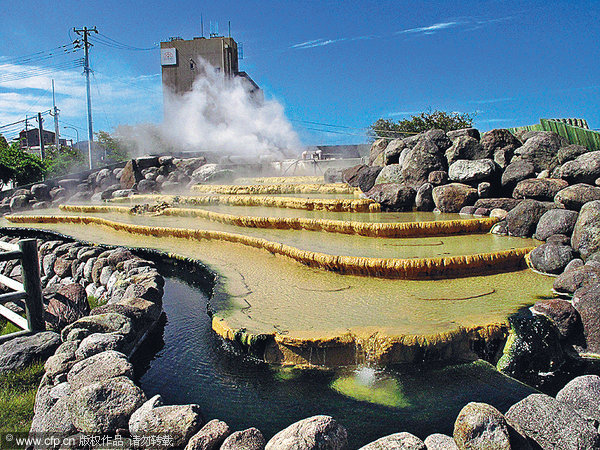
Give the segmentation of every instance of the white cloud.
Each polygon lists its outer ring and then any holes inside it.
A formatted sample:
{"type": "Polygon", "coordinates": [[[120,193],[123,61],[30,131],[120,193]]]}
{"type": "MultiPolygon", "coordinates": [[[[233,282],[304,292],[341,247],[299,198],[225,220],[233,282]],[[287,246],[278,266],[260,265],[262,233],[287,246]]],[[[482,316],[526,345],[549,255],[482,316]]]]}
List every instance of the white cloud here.
{"type": "Polygon", "coordinates": [[[445,29],[454,27],[460,24],[460,22],[455,22],[444,22],[438,23],[428,26],[414,28],[397,31],[395,34],[409,34],[415,33],[432,34],[437,31],[445,29]]]}
{"type": "Polygon", "coordinates": [[[336,39],[331,39],[327,40],[323,39],[319,39],[313,40],[298,44],[293,45],[289,48],[300,49],[305,49],[324,46],[332,44],[338,42],[347,40],[347,38],[340,38],[336,39]]]}
{"type": "Polygon", "coordinates": [[[478,104],[484,104],[497,103],[506,102],[514,100],[514,98],[512,97],[503,97],[501,98],[493,98],[489,99],[473,100],[469,101],[469,103],[478,104]]]}

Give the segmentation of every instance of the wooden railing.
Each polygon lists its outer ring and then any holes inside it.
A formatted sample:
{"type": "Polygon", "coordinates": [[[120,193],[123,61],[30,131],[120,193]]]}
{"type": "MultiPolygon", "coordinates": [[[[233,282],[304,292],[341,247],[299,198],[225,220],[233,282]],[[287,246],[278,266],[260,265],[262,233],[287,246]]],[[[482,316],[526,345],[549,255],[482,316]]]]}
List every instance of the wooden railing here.
{"type": "Polygon", "coordinates": [[[0,274],[0,283],[14,291],[0,295],[0,315],[23,330],[5,335],[0,336],[0,343],[15,337],[45,330],[44,309],[43,304],[37,244],[36,239],[24,239],[15,244],[11,244],[0,241],[0,261],[7,261],[17,259],[21,259],[22,275],[22,283],[7,276],[0,274]],[[24,299],[26,314],[25,318],[2,305],[11,301],[15,301],[24,299]]]}

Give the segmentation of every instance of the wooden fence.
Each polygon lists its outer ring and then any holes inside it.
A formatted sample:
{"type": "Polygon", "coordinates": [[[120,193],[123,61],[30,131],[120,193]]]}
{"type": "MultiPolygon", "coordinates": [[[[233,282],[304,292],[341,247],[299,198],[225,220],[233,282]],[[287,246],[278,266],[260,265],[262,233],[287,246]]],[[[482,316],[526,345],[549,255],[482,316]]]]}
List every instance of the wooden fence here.
{"type": "Polygon", "coordinates": [[[524,131],[551,131],[556,133],[568,140],[571,144],[575,144],[585,146],[591,151],[600,151],[600,133],[595,131],[571,125],[558,120],[548,119],[540,119],[540,124],[526,126],[508,129],[513,133],[524,131]]]}
{"type": "Polygon", "coordinates": [[[22,275],[22,283],[7,276],[0,274],[0,283],[14,291],[0,295],[0,315],[23,330],[5,335],[0,336],[0,343],[18,336],[30,334],[34,332],[46,330],[45,324],[37,245],[36,239],[24,239],[15,244],[11,244],[0,241],[0,261],[7,261],[17,259],[21,259],[22,275]],[[7,302],[21,300],[22,298],[25,302],[26,317],[25,318],[6,307],[2,305],[7,302]]]}

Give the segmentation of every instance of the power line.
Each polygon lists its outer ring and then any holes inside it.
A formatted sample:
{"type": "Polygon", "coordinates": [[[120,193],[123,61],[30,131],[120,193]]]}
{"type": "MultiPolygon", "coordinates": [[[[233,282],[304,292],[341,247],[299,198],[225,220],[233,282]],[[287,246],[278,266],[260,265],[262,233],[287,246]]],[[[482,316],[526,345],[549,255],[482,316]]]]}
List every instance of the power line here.
{"type": "Polygon", "coordinates": [[[151,47],[144,48],[140,47],[136,47],[131,45],[120,42],[108,36],[101,33],[99,33],[92,38],[93,41],[112,48],[124,50],[139,51],[149,51],[154,50],[158,48],[158,44],[155,44],[151,47]]]}
{"type": "Polygon", "coordinates": [[[43,67],[35,67],[28,70],[17,72],[10,72],[0,75],[0,83],[15,81],[45,75],[59,71],[80,67],[83,65],[82,60],[78,59],[76,60],[69,61],[43,67]]]}
{"type": "Polygon", "coordinates": [[[67,49],[74,44],[66,44],[64,45],[47,50],[40,51],[33,53],[25,55],[14,57],[0,57],[0,64],[17,64],[21,61],[34,60],[32,59],[41,58],[50,55],[54,55],[57,50],[62,50],[67,49]]]}

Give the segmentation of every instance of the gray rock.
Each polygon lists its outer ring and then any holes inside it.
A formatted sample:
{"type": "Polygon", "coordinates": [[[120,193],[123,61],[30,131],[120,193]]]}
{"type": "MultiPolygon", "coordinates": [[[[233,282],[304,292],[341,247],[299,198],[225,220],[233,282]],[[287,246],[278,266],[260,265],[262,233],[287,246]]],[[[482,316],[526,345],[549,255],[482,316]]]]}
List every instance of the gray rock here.
{"type": "Polygon", "coordinates": [[[229,426],[224,422],[214,419],[205,424],[189,441],[184,450],[218,450],[223,442],[231,433],[229,426]]]}
{"type": "Polygon", "coordinates": [[[172,446],[176,448],[183,448],[193,435],[199,431],[204,422],[199,406],[194,404],[188,405],[161,406],[160,396],[155,396],[147,402],[130,417],[129,424],[129,429],[133,436],[144,436],[151,433],[168,434],[173,438],[172,446]]]}
{"type": "Polygon", "coordinates": [[[498,208],[507,211],[511,210],[521,203],[522,200],[519,200],[511,198],[481,198],[476,201],[474,206],[477,208],[483,208],[494,209],[498,208]]]}
{"type": "Polygon", "coordinates": [[[587,148],[580,145],[572,144],[560,148],[557,155],[558,160],[560,164],[564,164],[565,162],[570,161],[575,159],[579,156],[590,151],[587,148]]]}
{"type": "Polygon", "coordinates": [[[144,156],[136,158],[136,162],[139,170],[142,170],[147,169],[153,167],[158,167],[159,165],[159,157],[157,156],[144,156]]]}
{"type": "Polygon", "coordinates": [[[542,215],[536,227],[535,238],[541,240],[545,240],[553,235],[560,234],[568,236],[572,234],[578,216],[578,212],[561,209],[555,209],[548,211],[542,215]]]}
{"type": "Polygon", "coordinates": [[[584,264],[583,260],[576,258],[569,263],[565,269],[564,272],[569,272],[567,271],[573,270],[579,267],[582,267],[584,264]]]}
{"type": "Polygon", "coordinates": [[[459,160],[476,160],[489,158],[493,155],[489,150],[484,148],[477,139],[469,136],[462,136],[452,140],[452,146],[446,150],[445,154],[448,164],[450,165],[459,160]]]}
{"type": "Polygon", "coordinates": [[[453,437],[455,442],[459,448],[472,449],[504,449],[511,450],[511,445],[508,426],[505,418],[497,409],[490,405],[485,403],[481,403],[471,402],[462,408],[455,422],[453,437]]]}
{"type": "Polygon", "coordinates": [[[432,192],[432,197],[437,208],[442,212],[458,212],[465,206],[474,204],[477,199],[477,190],[467,185],[458,183],[451,183],[451,184],[435,187],[432,192]]]}
{"type": "Polygon", "coordinates": [[[538,315],[530,317],[513,316],[509,318],[510,327],[509,336],[501,357],[497,364],[497,368],[503,373],[531,385],[538,386],[553,379],[559,374],[565,362],[565,354],[562,347],[558,330],[548,318],[538,315]]]}
{"type": "Polygon", "coordinates": [[[82,318],[70,325],[64,328],[61,333],[63,341],[68,340],[69,333],[75,329],[84,329],[88,331],[88,335],[95,333],[115,333],[120,334],[127,338],[131,336],[133,329],[131,319],[117,313],[106,313],[82,318]]]}
{"type": "Polygon", "coordinates": [[[557,292],[563,294],[572,294],[577,290],[583,287],[595,285],[600,283],[600,269],[586,265],[585,265],[564,272],[556,278],[553,285],[553,289],[557,292]]]}
{"type": "Polygon", "coordinates": [[[377,179],[381,171],[381,167],[377,166],[369,167],[371,166],[366,166],[358,173],[355,186],[360,188],[362,192],[367,192],[374,186],[377,179]]]}
{"type": "Polygon", "coordinates": [[[534,269],[543,273],[554,274],[558,274],[562,273],[570,261],[575,258],[575,253],[571,246],[548,244],[544,244],[534,249],[530,254],[530,262],[534,269]]]}
{"type": "Polygon", "coordinates": [[[37,184],[34,184],[31,188],[31,193],[36,200],[41,201],[46,201],[51,199],[50,194],[50,188],[47,184],[41,183],[37,184]]]}
{"type": "Polygon", "coordinates": [[[516,149],[521,146],[521,142],[509,131],[505,129],[494,129],[483,134],[481,137],[480,143],[489,156],[488,157],[493,156],[496,163],[500,165],[500,167],[506,167],[510,162],[516,149]]]}
{"type": "Polygon", "coordinates": [[[592,151],[578,156],[575,160],[564,163],[560,168],[560,177],[571,183],[579,183],[594,184],[595,180],[600,176],[600,151],[592,151]]]}
{"type": "Polygon", "coordinates": [[[221,446],[220,450],[238,450],[242,449],[247,450],[264,450],[266,442],[261,432],[255,428],[250,428],[245,430],[235,432],[227,437],[221,446]]]}
{"type": "Polygon", "coordinates": [[[76,429],[84,433],[95,434],[101,434],[113,432],[120,428],[127,428],[130,416],[146,401],[144,393],[127,377],[118,377],[88,385],[74,392],[68,399],[68,409],[76,429]]]}
{"type": "Polygon", "coordinates": [[[140,274],[131,277],[131,283],[125,291],[123,298],[141,298],[158,304],[162,304],[162,300],[164,280],[157,272],[149,272],[140,274]]]}
{"type": "Polygon", "coordinates": [[[540,172],[546,169],[551,170],[558,165],[557,153],[559,149],[567,143],[565,139],[552,132],[540,132],[531,137],[520,147],[515,150],[515,158],[522,160],[529,160],[535,167],[536,172],[540,172]]]}
{"type": "Polygon", "coordinates": [[[544,449],[591,449],[600,447],[600,436],[593,426],[569,407],[549,396],[542,394],[532,394],[514,405],[509,409],[505,416],[509,424],[513,424],[517,426],[531,439],[544,449]]]}
{"type": "Polygon", "coordinates": [[[538,223],[543,214],[547,212],[548,208],[544,203],[530,199],[526,199],[514,208],[509,211],[506,218],[509,234],[514,236],[525,237],[532,236],[536,229],[538,223]]]}
{"type": "Polygon", "coordinates": [[[412,144],[403,139],[392,139],[388,144],[384,151],[384,162],[386,166],[392,164],[399,164],[401,158],[403,159],[401,155],[407,148],[411,148],[415,144],[412,144]]]}
{"type": "Polygon", "coordinates": [[[398,164],[392,164],[384,167],[380,172],[375,181],[374,186],[381,184],[386,184],[393,183],[398,184],[403,182],[402,167],[398,164]]]}
{"type": "Polygon", "coordinates": [[[445,171],[433,171],[429,173],[428,178],[428,182],[434,186],[436,186],[443,185],[448,183],[448,173],[445,171]]]}
{"type": "Polygon", "coordinates": [[[26,195],[16,195],[12,197],[11,197],[9,205],[11,212],[20,211],[28,208],[29,204],[30,197],[26,195]]]}
{"type": "Polygon", "coordinates": [[[572,301],[573,306],[579,314],[583,328],[583,333],[585,340],[585,349],[586,353],[591,353],[596,355],[600,354],[600,284],[596,284],[580,288],[574,293],[572,301]]]}
{"type": "Polygon", "coordinates": [[[56,349],[55,354],[48,358],[44,367],[47,375],[50,379],[54,379],[62,374],[67,372],[77,362],[82,359],[76,356],[76,351],[80,342],[76,340],[64,342],[56,349]]]}
{"type": "Polygon", "coordinates": [[[46,323],[54,329],[59,330],[81,318],[86,316],[90,312],[90,308],[86,291],[80,284],[73,283],[61,284],[57,287],[51,290],[45,290],[44,294],[47,301],[45,316],[46,323]]]}
{"type": "Polygon", "coordinates": [[[571,303],[565,300],[552,298],[553,299],[544,299],[537,302],[534,305],[531,309],[533,313],[543,315],[552,321],[557,328],[562,338],[568,338],[581,330],[581,322],[578,313],[571,303]]]}
{"type": "Polygon", "coordinates": [[[136,192],[132,189],[121,189],[119,190],[113,191],[111,195],[111,198],[119,198],[128,197],[134,194],[136,192]]]}
{"type": "Polygon", "coordinates": [[[476,209],[474,206],[464,206],[459,212],[459,214],[464,215],[472,215],[475,213],[476,209]]]}
{"type": "Polygon", "coordinates": [[[383,167],[384,163],[385,150],[388,144],[389,140],[381,138],[375,141],[372,145],[370,150],[369,163],[370,166],[378,166],[383,167]]]}
{"type": "Polygon", "coordinates": [[[81,361],[75,364],[67,374],[67,380],[74,391],[86,386],[100,381],[123,376],[131,378],[133,375],[133,367],[124,354],[113,350],[106,350],[81,361]]]}
{"type": "Polygon", "coordinates": [[[566,405],[574,410],[581,416],[586,419],[600,423],[600,377],[596,375],[583,375],[572,380],[561,389],[556,396],[556,400],[566,405]]]}
{"type": "Polygon", "coordinates": [[[386,436],[381,438],[373,442],[362,447],[360,450],[426,450],[425,443],[417,437],[407,432],[401,432],[386,436]]]}
{"type": "Polygon", "coordinates": [[[600,250],[600,199],[587,203],[582,207],[574,228],[572,236],[572,247],[580,253],[582,259],[586,261],[589,256],[600,250]]]}
{"type": "Polygon", "coordinates": [[[468,136],[475,139],[479,141],[480,139],[480,131],[475,128],[462,128],[464,129],[452,130],[447,132],[446,134],[451,141],[453,142],[457,139],[462,136],[468,136]]]}
{"type": "Polygon", "coordinates": [[[444,434],[434,433],[426,438],[424,442],[427,450],[458,450],[458,447],[455,442],[453,438],[444,434]]]}
{"type": "MultiPolygon", "coordinates": [[[[412,187],[396,184],[389,183],[387,184],[376,184],[371,190],[366,193],[367,198],[371,199],[380,204],[383,211],[407,211],[412,210],[416,193],[412,187]]],[[[386,166],[386,168],[392,166],[386,166]]]]}
{"type": "Polygon", "coordinates": [[[432,132],[441,132],[448,143],[450,142],[441,130],[433,130],[423,134],[423,136],[413,148],[408,149],[404,158],[401,171],[403,182],[416,188],[428,181],[428,176],[431,171],[443,171],[447,169],[447,161],[444,154],[444,139],[436,139],[436,135],[432,132]],[[442,145],[441,148],[438,144],[442,145]]]}
{"type": "Polygon", "coordinates": [[[65,397],[58,399],[48,410],[43,413],[36,413],[34,416],[31,424],[30,433],[35,434],[44,434],[51,433],[58,436],[63,437],[69,436],[73,434],[77,431],[72,421],[68,408],[69,397],[65,397]]]}
{"type": "Polygon", "coordinates": [[[16,337],[0,345],[0,372],[19,369],[23,368],[38,360],[44,360],[54,353],[60,344],[60,339],[59,335],[50,331],[37,333],[29,336],[16,337]]]}
{"type": "Polygon", "coordinates": [[[564,180],[547,178],[534,178],[520,181],[513,191],[513,197],[517,199],[523,199],[528,198],[543,201],[552,201],[558,192],[569,186],[564,180]]]}
{"type": "Polygon", "coordinates": [[[332,417],[323,415],[318,415],[301,420],[289,426],[275,435],[266,445],[266,450],[286,449],[309,450],[342,450],[347,448],[347,433],[346,429],[335,421],[332,417]]]}
{"type": "Polygon", "coordinates": [[[571,210],[579,211],[585,203],[596,200],[600,200],[600,188],[586,184],[580,183],[565,188],[558,192],[555,197],[554,200],[557,204],[571,210]]]}
{"type": "Polygon", "coordinates": [[[459,159],[452,163],[449,168],[448,173],[449,178],[451,181],[465,183],[471,183],[489,179],[495,171],[496,167],[495,163],[490,159],[467,160],[459,159]]]}
{"type": "Polygon", "coordinates": [[[430,183],[425,183],[417,190],[415,198],[415,204],[417,211],[432,211],[435,206],[432,195],[433,185],[430,183]]]}
{"type": "Polygon", "coordinates": [[[482,182],[477,184],[477,190],[479,198],[489,198],[492,192],[492,186],[490,182],[482,182]]]}

